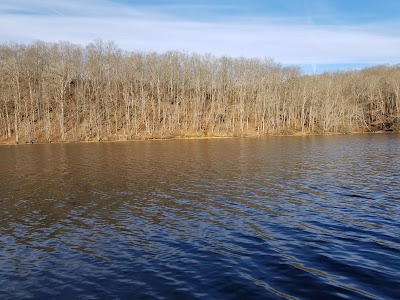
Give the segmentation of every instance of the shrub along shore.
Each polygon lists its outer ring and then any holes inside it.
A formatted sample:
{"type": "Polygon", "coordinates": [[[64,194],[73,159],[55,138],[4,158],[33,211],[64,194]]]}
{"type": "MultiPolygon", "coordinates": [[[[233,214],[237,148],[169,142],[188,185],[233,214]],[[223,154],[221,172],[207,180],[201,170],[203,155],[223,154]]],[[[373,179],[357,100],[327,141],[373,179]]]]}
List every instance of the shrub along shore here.
{"type": "Polygon", "coordinates": [[[378,66],[355,71],[326,73],[317,75],[303,75],[298,67],[284,67],[271,59],[256,59],[221,57],[173,52],[159,53],[127,52],[122,50],[113,43],[98,40],[84,47],[66,42],[46,43],[39,41],[29,44],[15,44],[9,43],[0,45],[0,143],[25,143],[132,140],[195,137],[217,137],[318,134],[360,132],[400,131],[400,66],[378,66]]]}

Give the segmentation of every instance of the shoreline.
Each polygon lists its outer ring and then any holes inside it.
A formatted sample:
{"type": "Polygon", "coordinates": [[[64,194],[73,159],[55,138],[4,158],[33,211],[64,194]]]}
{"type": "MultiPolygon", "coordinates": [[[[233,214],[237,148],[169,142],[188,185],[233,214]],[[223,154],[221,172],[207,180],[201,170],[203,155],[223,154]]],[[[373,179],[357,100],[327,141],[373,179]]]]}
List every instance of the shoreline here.
{"type": "Polygon", "coordinates": [[[340,132],[314,133],[276,134],[253,135],[233,136],[198,136],[178,137],[156,138],[131,139],[121,140],[98,140],[100,141],[92,140],[61,141],[39,142],[32,142],[18,143],[6,141],[0,141],[0,146],[10,146],[33,145],[45,145],[58,144],[99,143],[115,143],[134,142],[157,141],[185,140],[192,140],[225,139],[248,138],[261,138],[284,137],[300,137],[323,136],[335,136],[342,135],[365,134],[399,134],[400,131],[358,131],[342,133],[340,132]]]}

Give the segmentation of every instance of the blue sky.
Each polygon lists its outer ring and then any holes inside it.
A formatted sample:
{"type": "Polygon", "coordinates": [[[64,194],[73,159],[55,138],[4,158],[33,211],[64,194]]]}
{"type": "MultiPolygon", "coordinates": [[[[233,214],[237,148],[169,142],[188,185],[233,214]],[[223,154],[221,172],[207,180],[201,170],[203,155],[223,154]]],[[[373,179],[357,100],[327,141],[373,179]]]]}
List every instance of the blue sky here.
{"type": "Polygon", "coordinates": [[[201,1],[187,0],[150,0],[146,1],[112,0],[1,0],[0,5],[0,42],[28,42],[39,39],[50,42],[67,41],[84,45],[98,38],[114,41],[124,50],[162,52],[170,50],[233,56],[272,58],[285,65],[299,65],[307,72],[354,68],[379,64],[400,64],[400,1],[396,0],[240,0],[201,1]]]}

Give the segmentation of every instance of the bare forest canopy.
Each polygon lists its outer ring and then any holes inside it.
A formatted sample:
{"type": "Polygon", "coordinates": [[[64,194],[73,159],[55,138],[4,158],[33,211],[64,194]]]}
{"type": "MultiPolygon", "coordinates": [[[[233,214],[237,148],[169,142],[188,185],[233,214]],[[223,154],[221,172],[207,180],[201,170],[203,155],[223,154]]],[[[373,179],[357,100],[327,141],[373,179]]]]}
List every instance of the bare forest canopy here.
{"type": "Polygon", "coordinates": [[[125,52],[112,43],[98,40],[84,47],[66,42],[51,44],[38,41],[27,45],[9,43],[0,45],[0,142],[30,143],[58,141],[80,141],[121,140],[201,136],[249,136],[273,134],[298,134],[379,131],[398,131],[400,127],[400,66],[381,66],[355,71],[328,73],[310,76],[301,74],[300,69],[295,67],[284,67],[270,59],[255,59],[218,57],[177,52],[158,53],[125,52]]]}

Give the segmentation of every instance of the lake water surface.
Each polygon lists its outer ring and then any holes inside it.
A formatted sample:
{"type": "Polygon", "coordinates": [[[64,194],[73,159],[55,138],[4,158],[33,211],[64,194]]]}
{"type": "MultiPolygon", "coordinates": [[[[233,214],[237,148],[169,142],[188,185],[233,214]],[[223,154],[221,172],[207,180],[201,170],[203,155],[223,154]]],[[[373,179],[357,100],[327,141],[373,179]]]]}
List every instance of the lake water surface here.
{"type": "Polygon", "coordinates": [[[400,134],[363,134],[359,135],[266,138],[151,141],[137,142],[0,146],[0,299],[30,298],[51,299],[285,299],[400,299],[400,134]]]}

